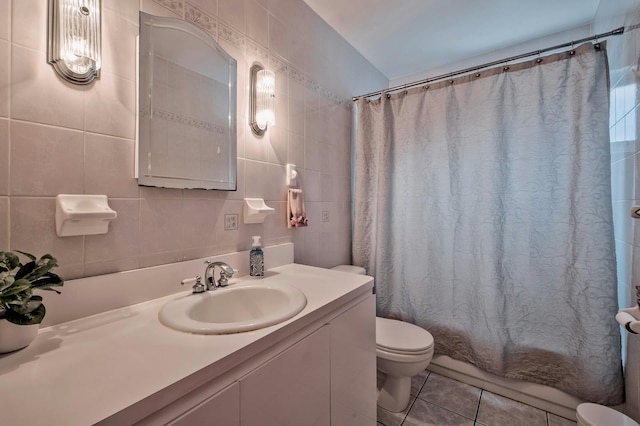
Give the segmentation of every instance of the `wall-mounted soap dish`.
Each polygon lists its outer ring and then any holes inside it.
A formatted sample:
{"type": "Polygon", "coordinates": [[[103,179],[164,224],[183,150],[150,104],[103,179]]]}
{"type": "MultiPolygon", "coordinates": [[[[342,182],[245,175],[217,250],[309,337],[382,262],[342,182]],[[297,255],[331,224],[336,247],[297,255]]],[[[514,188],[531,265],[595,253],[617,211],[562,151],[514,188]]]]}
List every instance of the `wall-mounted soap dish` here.
{"type": "Polygon", "coordinates": [[[56,211],[55,218],[57,235],[61,237],[70,236],[103,234],[107,233],[109,222],[117,217],[117,212],[111,209],[108,204],[107,195],[61,194],[56,197],[56,211]]]}
{"type": "Polygon", "coordinates": [[[258,223],[263,223],[266,217],[267,216],[274,213],[275,209],[267,206],[262,198],[245,198],[244,201],[243,216],[245,224],[258,223]]]}

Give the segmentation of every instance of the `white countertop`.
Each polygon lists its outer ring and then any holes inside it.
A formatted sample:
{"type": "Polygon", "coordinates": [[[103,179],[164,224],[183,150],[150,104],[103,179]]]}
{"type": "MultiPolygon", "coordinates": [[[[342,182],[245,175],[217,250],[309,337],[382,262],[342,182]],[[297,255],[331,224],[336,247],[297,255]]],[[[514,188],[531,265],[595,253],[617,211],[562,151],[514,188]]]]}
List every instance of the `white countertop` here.
{"type": "Polygon", "coordinates": [[[208,374],[221,374],[264,349],[264,342],[274,338],[276,330],[279,338],[289,332],[293,333],[319,313],[325,314],[363,294],[370,293],[373,285],[371,277],[294,264],[270,269],[264,279],[250,281],[274,284],[283,283],[299,288],[307,296],[307,304],[303,311],[291,319],[279,324],[251,332],[227,335],[195,335],[176,331],[162,325],[157,318],[158,312],[166,301],[186,294],[173,295],[42,329],[34,342],[23,350],[0,356],[0,411],[3,424],[26,425],[86,425],[98,422],[155,393],[205,368],[208,374]]]}

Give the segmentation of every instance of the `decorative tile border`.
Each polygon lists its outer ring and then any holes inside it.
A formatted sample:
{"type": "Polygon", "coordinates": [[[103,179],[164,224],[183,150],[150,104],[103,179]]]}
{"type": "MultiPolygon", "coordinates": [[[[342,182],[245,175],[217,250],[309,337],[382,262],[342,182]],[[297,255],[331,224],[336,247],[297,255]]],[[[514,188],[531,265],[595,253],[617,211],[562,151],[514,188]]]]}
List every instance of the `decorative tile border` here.
{"type": "Polygon", "coordinates": [[[269,62],[269,50],[263,46],[259,43],[250,38],[246,37],[246,54],[254,57],[267,63],[269,62]]]}
{"type": "Polygon", "coordinates": [[[217,40],[218,36],[217,26],[218,24],[216,19],[201,11],[189,3],[185,1],[184,19],[192,22],[199,27],[211,35],[215,39],[217,40]]]}
{"type": "Polygon", "coordinates": [[[348,109],[352,107],[352,101],[341,97],[329,89],[324,87],[295,67],[283,58],[272,52],[260,43],[250,38],[227,23],[207,14],[188,2],[181,0],[152,0],[156,3],[172,11],[187,20],[192,22],[210,34],[217,40],[223,40],[244,51],[243,52],[269,64],[275,72],[287,73],[290,78],[302,84],[308,89],[316,92],[333,103],[348,109]]]}
{"type": "Polygon", "coordinates": [[[175,13],[181,17],[183,16],[184,6],[184,4],[182,0],[154,0],[156,3],[170,10],[175,13]]]}
{"type": "Polygon", "coordinates": [[[243,35],[231,27],[219,21],[218,26],[218,36],[220,40],[224,40],[228,42],[234,46],[244,51],[245,47],[245,39],[243,35]]]}
{"type": "Polygon", "coordinates": [[[272,54],[269,61],[269,67],[276,73],[284,74],[288,76],[288,67],[289,69],[288,63],[285,59],[275,54],[272,54]]]}
{"type": "Polygon", "coordinates": [[[225,127],[217,124],[195,119],[190,117],[154,108],[152,117],[162,119],[167,121],[176,122],[188,126],[202,129],[213,133],[224,134],[228,134],[228,129],[225,127]]]}

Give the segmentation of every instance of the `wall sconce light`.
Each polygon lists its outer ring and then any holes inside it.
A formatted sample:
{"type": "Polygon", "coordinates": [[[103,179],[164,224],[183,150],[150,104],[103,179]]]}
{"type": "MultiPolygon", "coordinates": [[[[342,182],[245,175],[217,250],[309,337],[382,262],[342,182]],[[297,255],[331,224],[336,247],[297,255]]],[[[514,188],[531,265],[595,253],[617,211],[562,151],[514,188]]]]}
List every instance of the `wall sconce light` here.
{"type": "Polygon", "coordinates": [[[275,75],[273,71],[266,70],[260,64],[254,64],[251,69],[250,88],[250,126],[254,134],[261,136],[265,133],[268,127],[275,125],[275,75]]]}
{"type": "Polygon", "coordinates": [[[87,84],[99,76],[101,65],[101,0],[49,0],[48,47],[48,61],[62,78],[76,84],[87,84]]]}

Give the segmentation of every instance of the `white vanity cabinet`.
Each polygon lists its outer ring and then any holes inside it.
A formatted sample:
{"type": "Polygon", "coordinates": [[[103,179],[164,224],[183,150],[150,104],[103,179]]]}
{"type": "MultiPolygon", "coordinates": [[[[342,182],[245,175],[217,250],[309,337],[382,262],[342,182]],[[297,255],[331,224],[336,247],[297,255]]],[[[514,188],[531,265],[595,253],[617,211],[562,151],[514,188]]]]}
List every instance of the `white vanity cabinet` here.
{"type": "Polygon", "coordinates": [[[259,360],[250,360],[236,372],[230,372],[230,377],[235,377],[230,384],[227,378],[214,379],[198,390],[177,400],[139,422],[138,425],[154,425],[189,426],[193,425],[240,426],[355,426],[376,424],[375,296],[368,295],[362,297],[311,325],[308,332],[270,348],[268,357],[261,356],[259,360]]]}
{"type": "Polygon", "coordinates": [[[240,380],[240,425],[245,426],[274,426],[329,425],[331,408],[330,395],[330,355],[331,345],[330,326],[324,326],[269,361],[240,380]]]}
{"type": "Polygon", "coordinates": [[[196,425],[203,426],[209,425],[214,426],[240,426],[239,416],[240,388],[239,383],[235,382],[229,386],[204,401],[169,423],[170,426],[192,426],[196,425]]]}
{"type": "Polygon", "coordinates": [[[375,314],[375,296],[371,295],[367,299],[338,316],[330,322],[331,335],[331,426],[348,426],[373,425],[377,424],[376,415],[377,388],[376,383],[375,314]]]}
{"type": "MultiPolygon", "coordinates": [[[[4,387],[13,390],[0,397],[0,409],[3,424],[86,426],[90,424],[102,426],[151,425],[191,426],[318,425],[346,426],[375,425],[376,419],[375,300],[372,292],[373,278],[291,263],[269,268],[269,275],[258,281],[266,286],[293,286],[305,294],[308,303],[300,313],[287,321],[250,332],[222,335],[195,335],[174,330],[159,323],[158,313],[167,302],[177,298],[173,294],[44,328],[28,348],[0,357],[0,379],[4,387]]],[[[169,276],[190,276],[183,262],[71,282],[64,294],[72,299],[97,292],[101,286],[117,286],[122,283],[162,283],[169,276]]],[[[200,271],[203,260],[187,266],[200,271]]],[[[240,263],[231,256],[220,261],[240,263]]],[[[292,261],[293,251],[282,248],[289,255],[292,261]]],[[[244,260],[249,253],[241,253],[244,260]]]]}

